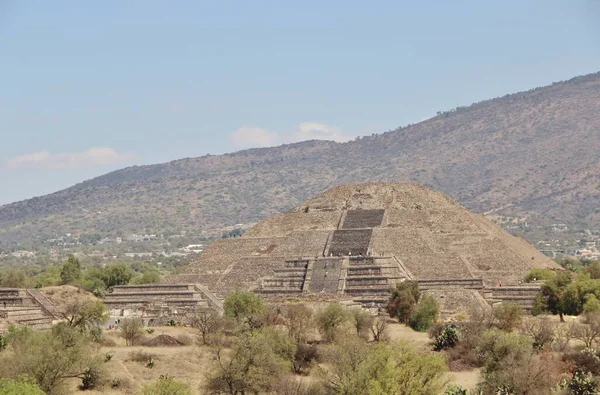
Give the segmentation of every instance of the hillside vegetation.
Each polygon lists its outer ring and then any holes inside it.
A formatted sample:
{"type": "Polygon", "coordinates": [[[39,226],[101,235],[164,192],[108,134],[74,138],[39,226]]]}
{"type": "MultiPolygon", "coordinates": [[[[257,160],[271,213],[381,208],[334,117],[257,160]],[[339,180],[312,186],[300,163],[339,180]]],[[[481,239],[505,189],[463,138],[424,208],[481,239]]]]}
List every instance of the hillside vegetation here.
{"type": "Polygon", "coordinates": [[[526,218],[532,223],[545,224],[555,222],[598,228],[600,218],[600,72],[525,92],[514,94],[441,113],[427,121],[345,143],[310,141],[270,148],[248,150],[225,155],[183,159],[163,164],[129,167],[79,184],[53,194],[0,207],[0,249],[13,246],[15,242],[53,236],[61,233],[174,232],[218,229],[222,226],[253,222],[277,212],[290,208],[336,184],[363,181],[392,181],[421,183],[448,194],[470,209],[480,212],[503,208],[497,212],[526,218]]]}

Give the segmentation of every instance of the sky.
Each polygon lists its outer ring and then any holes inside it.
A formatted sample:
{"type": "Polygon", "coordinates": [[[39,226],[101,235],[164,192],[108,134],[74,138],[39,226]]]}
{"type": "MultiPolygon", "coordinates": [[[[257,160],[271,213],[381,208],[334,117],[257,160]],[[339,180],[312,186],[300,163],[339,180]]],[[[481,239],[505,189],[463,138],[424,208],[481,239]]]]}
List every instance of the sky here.
{"type": "Polygon", "coordinates": [[[208,1],[105,0],[101,1],[0,0],[0,204],[47,194],[119,168],[227,152],[317,138],[345,142],[357,136],[383,132],[426,119],[440,111],[590,73],[600,71],[600,0],[410,1],[208,1]]]}

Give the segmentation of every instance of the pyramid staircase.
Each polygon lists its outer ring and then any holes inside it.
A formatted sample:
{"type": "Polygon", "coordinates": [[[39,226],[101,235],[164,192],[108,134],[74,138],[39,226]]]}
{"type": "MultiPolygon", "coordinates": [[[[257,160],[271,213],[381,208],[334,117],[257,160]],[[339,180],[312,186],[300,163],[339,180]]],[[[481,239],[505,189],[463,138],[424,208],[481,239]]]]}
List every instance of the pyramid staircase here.
{"type": "Polygon", "coordinates": [[[56,308],[47,299],[42,296],[46,304],[45,308],[28,290],[12,288],[0,288],[0,322],[1,320],[5,329],[12,325],[27,325],[35,329],[48,329],[52,327],[54,316],[51,312],[57,312],[56,308]]]}
{"type": "Polygon", "coordinates": [[[110,309],[131,309],[155,306],[191,308],[200,307],[206,307],[211,303],[204,296],[202,291],[192,284],[151,284],[147,285],[123,285],[113,287],[112,291],[106,294],[103,301],[110,309]]]}
{"type": "Polygon", "coordinates": [[[494,306],[503,303],[510,302],[519,304],[525,311],[532,311],[534,299],[541,288],[539,285],[524,285],[522,286],[505,286],[486,288],[483,293],[485,298],[490,305],[494,306]]]}

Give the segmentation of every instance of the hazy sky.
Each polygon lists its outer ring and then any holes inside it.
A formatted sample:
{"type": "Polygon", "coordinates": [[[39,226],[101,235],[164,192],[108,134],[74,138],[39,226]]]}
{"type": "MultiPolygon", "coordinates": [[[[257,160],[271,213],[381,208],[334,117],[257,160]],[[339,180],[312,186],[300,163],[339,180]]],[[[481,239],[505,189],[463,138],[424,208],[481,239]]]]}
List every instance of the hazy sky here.
{"type": "Polygon", "coordinates": [[[341,141],[423,120],[443,110],[600,70],[600,0],[482,1],[299,1],[160,1],[142,0],[96,1],[0,0],[0,204],[49,193],[104,173],[133,164],[147,164],[314,138],[326,138],[341,141]]]}

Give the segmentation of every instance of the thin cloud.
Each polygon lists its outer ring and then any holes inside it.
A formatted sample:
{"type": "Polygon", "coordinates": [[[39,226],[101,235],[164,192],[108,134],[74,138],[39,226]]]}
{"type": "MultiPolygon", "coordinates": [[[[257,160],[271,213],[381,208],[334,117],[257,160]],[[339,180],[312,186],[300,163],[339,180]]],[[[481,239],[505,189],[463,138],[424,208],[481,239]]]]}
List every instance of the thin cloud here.
{"type": "Polygon", "coordinates": [[[243,149],[261,147],[266,147],[275,145],[278,140],[277,134],[266,129],[257,127],[242,126],[229,135],[229,139],[235,149],[243,149]]]}
{"type": "Polygon", "coordinates": [[[326,140],[338,142],[348,142],[357,136],[349,136],[344,134],[339,127],[331,126],[326,124],[310,122],[302,122],[295,128],[286,133],[278,133],[264,128],[244,126],[236,130],[229,135],[229,139],[235,149],[242,149],[273,146],[285,143],[292,143],[310,140],[326,140]]]}
{"type": "Polygon", "coordinates": [[[15,169],[25,167],[48,169],[66,169],[82,167],[88,167],[129,163],[137,159],[136,153],[119,153],[112,148],[102,147],[94,147],[82,152],[52,154],[45,150],[39,152],[21,155],[12,158],[6,161],[5,166],[8,169],[15,169]]]}
{"type": "Polygon", "coordinates": [[[327,140],[339,142],[346,142],[351,140],[356,136],[350,136],[344,135],[339,127],[337,127],[319,123],[305,122],[299,124],[295,136],[295,141],[301,141],[317,139],[318,140],[327,140]]]}

